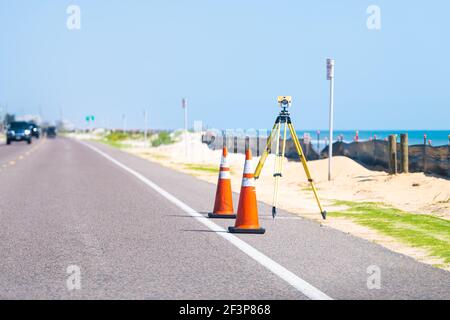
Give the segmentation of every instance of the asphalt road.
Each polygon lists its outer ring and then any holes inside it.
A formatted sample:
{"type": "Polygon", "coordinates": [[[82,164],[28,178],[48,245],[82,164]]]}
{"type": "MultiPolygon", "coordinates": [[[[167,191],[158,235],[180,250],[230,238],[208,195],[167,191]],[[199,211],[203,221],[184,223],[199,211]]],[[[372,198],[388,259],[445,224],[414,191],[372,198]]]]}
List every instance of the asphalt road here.
{"type": "Polygon", "coordinates": [[[333,299],[450,299],[450,274],[347,234],[321,226],[314,222],[281,212],[280,219],[272,220],[269,206],[259,204],[261,224],[268,230],[265,235],[242,235],[235,237],[221,231],[234,222],[227,220],[211,220],[203,217],[213,206],[215,186],[103,145],[90,143],[96,150],[71,139],[58,138],[53,140],[41,140],[29,145],[23,143],[0,147],[0,298],[5,299],[204,299],[310,299],[318,292],[333,299]],[[68,290],[67,266],[79,266],[81,290],[68,290]],[[367,283],[371,266],[380,271],[380,289],[369,289],[367,283]]]}

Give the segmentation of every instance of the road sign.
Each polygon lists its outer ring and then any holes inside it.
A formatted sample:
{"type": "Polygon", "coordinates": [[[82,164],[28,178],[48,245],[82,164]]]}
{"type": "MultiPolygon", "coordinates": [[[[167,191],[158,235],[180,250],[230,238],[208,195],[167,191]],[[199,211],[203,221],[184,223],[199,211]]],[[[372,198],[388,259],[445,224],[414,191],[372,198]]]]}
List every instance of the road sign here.
{"type": "Polygon", "coordinates": [[[333,59],[327,59],[327,80],[332,80],[334,77],[334,70],[335,60],[333,59]]]}

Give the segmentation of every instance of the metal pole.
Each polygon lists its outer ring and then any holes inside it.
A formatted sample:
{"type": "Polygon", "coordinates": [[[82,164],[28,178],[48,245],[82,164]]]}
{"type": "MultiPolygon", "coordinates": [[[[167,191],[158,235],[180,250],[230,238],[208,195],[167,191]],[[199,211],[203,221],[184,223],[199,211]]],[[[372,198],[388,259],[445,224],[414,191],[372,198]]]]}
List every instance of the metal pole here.
{"type": "Polygon", "coordinates": [[[330,82],[330,103],[329,110],[329,150],[328,173],[328,179],[330,182],[332,175],[332,167],[333,145],[333,123],[334,101],[334,69],[335,61],[332,59],[327,59],[327,77],[330,82]]]}
{"type": "Polygon", "coordinates": [[[259,130],[257,130],[256,145],[256,149],[257,147],[256,154],[258,158],[260,155],[260,134],[259,130]]]}
{"type": "Polygon", "coordinates": [[[5,131],[3,129],[3,108],[4,107],[0,106],[0,132],[1,132],[5,131]]]}
{"type": "Polygon", "coordinates": [[[144,141],[147,141],[147,109],[145,109],[144,112],[144,141]]]}
{"type": "Polygon", "coordinates": [[[6,102],[5,107],[5,112],[4,110],[5,115],[3,119],[3,127],[6,129],[7,124],[8,125],[6,117],[8,114],[8,105],[6,102]]]}
{"type": "Polygon", "coordinates": [[[189,154],[188,153],[188,125],[187,104],[187,100],[188,99],[184,98],[182,100],[182,106],[184,110],[184,130],[185,150],[185,155],[189,154]]]}

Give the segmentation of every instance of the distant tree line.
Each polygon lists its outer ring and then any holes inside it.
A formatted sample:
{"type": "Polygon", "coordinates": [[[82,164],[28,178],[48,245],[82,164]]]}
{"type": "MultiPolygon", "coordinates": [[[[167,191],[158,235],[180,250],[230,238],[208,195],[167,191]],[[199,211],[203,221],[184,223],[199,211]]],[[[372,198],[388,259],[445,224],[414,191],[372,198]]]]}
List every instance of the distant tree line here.
{"type": "Polygon", "coordinates": [[[7,113],[3,118],[4,119],[0,119],[0,131],[3,131],[10,123],[15,121],[15,116],[16,115],[7,113]]]}

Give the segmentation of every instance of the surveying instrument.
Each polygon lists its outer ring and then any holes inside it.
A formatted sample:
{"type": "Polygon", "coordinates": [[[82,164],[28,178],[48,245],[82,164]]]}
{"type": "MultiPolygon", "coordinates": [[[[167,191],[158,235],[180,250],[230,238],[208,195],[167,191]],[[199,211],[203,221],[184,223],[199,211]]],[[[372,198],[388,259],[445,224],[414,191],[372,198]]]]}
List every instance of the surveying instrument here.
{"type": "Polygon", "coordinates": [[[287,133],[287,129],[289,129],[290,134],[308,180],[312,189],[323,219],[326,219],[326,212],[322,207],[312,178],[303,151],[292,123],[288,109],[292,103],[292,96],[278,96],[278,103],[281,108],[281,111],[278,116],[271,132],[267,140],[267,144],[256,168],[254,175],[255,179],[258,179],[260,175],[266,159],[271,151],[273,138],[275,137],[276,141],[275,156],[276,154],[275,162],[274,175],[275,182],[273,198],[272,216],[275,218],[277,211],[278,199],[279,181],[282,176],[283,164],[283,159],[285,154],[287,133]],[[280,144],[281,128],[283,125],[283,136],[281,144],[281,153],[280,150],[280,144]]]}

